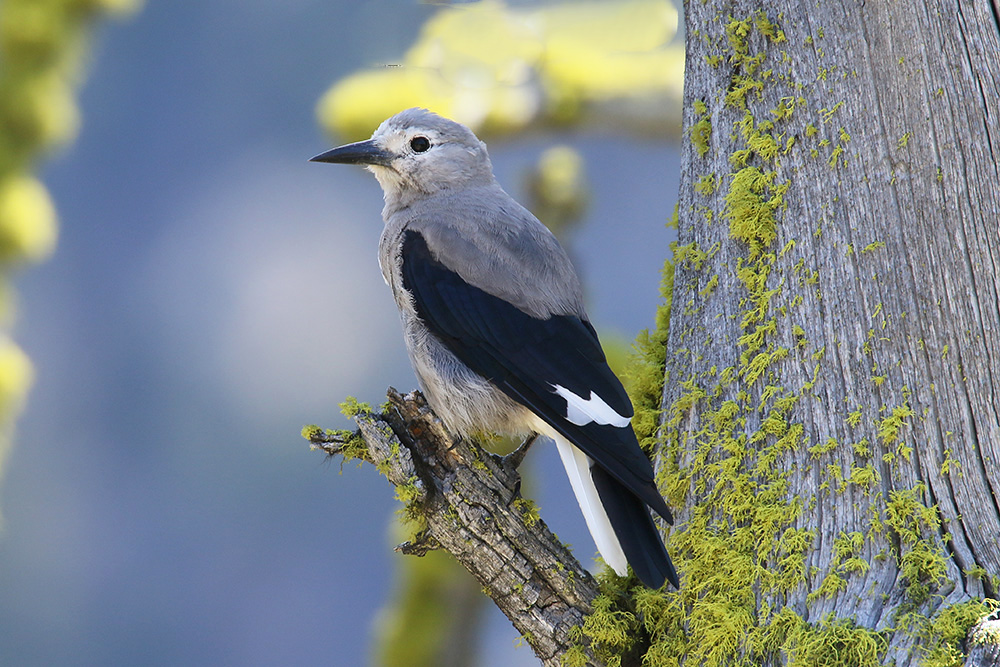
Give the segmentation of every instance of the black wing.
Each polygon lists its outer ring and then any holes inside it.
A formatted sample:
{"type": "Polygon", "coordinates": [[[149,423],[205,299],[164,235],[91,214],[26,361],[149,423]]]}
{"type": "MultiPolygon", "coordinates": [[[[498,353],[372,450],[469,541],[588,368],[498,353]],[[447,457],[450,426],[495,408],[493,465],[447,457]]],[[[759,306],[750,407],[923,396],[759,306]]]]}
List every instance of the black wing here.
{"type": "Polygon", "coordinates": [[[511,304],[469,284],[433,257],[422,235],[410,229],[404,233],[402,247],[402,275],[404,288],[413,295],[416,312],[425,324],[461,362],[490,381],[512,399],[532,410],[670,523],[671,515],[654,482],[652,465],[639,446],[631,426],[619,427],[591,422],[581,426],[567,420],[568,402],[553,390],[556,384],[587,400],[594,392],[622,417],[632,417],[633,410],[624,388],[610,369],[591,323],[574,316],[553,316],[544,320],[532,317],[511,304]]]}

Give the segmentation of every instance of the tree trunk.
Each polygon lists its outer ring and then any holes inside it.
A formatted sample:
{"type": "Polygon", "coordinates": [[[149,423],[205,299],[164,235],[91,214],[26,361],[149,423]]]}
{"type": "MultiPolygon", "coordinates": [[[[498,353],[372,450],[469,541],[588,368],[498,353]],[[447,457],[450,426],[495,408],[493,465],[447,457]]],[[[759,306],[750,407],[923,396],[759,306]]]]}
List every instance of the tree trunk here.
{"type": "Polygon", "coordinates": [[[688,40],[679,231],[663,400],[664,457],[660,469],[679,519],[668,545],[680,562],[689,658],[721,657],[719,644],[766,664],[794,663],[820,644],[838,641],[858,651],[854,664],[915,664],[945,652],[941,637],[983,615],[980,597],[996,597],[1000,570],[1000,397],[1000,31],[996,6],[985,2],[946,4],[934,0],[907,6],[872,0],[853,3],[715,3],[687,2],[685,16],[688,40]]]}

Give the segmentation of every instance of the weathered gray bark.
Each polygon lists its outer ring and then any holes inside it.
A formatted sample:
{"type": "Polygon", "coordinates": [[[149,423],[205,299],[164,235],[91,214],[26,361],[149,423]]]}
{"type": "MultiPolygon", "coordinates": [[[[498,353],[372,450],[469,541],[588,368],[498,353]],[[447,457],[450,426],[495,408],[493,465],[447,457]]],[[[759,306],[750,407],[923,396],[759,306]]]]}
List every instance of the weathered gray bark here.
{"type": "MultiPolygon", "coordinates": [[[[664,422],[680,479],[689,485],[672,543],[686,547],[685,530],[707,515],[710,531],[736,530],[757,520],[726,505],[726,487],[738,479],[760,492],[788,484],[777,504],[801,509],[786,515],[779,528],[815,532],[802,554],[802,584],[789,590],[756,581],[756,611],[763,618],[788,605],[810,622],[832,614],[887,633],[883,660],[901,666],[918,663],[901,612],[929,616],[946,605],[996,594],[1000,562],[1000,177],[1000,31],[996,3],[931,1],[902,5],[881,0],[823,3],[774,0],[767,2],[686,2],[687,56],[684,135],[708,138],[684,142],[678,244],[689,251],[677,263],[664,396],[664,422]],[[938,510],[941,525],[920,513],[893,524],[889,501],[906,497],[938,510]],[[944,567],[915,565],[916,554],[942,554],[944,567]],[[750,167],[765,176],[747,189],[750,167]],[[812,597],[832,572],[831,589],[812,597]],[[736,410],[727,420],[720,416],[728,400],[736,410]],[[906,566],[927,580],[906,578],[906,566]],[[769,238],[767,215],[777,222],[769,238]]],[[[781,555],[771,545],[758,555],[760,567],[773,570],[781,555]]]]}
{"type": "Polygon", "coordinates": [[[1000,664],[1000,620],[989,619],[981,622],[972,628],[969,634],[969,642],[970,646],[964,667],[991,667],[1000,664]]]}
{"type": "MultiPolygon", "coordinates": [[[[384,414],[364,413],[355,416],[366,450],[365,457],[384,473],[413,512],[426,522],[427,530],[415,543],[405,543],[396,549],[418,555],[429,549],[444,548],[478,579],[484,591],[510,620],[545,665],[559,666],[561,656],[575,644],[596,665],[582,639],[571,639],[570,631],[581,624],[598,590],[592,577],[542,522],[513,501],[519,500],[519,476],[511,461],[489,454],[476,444],[451,437],[417,391],[403,396],[389,389],[389,408],[384,414]]],[[[311,441],[331,454],[341,453],[341,443],[315,433],[311,441]]]]}

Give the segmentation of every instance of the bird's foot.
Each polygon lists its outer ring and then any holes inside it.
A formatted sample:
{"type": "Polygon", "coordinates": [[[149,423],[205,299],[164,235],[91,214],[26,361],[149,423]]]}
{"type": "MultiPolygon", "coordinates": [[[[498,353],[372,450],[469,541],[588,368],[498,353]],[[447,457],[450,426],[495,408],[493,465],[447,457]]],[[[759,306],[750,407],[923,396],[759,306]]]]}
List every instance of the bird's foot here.
{"type": "Polygon", "coordinates": [[[423,530],[416,534],[412,540],[403,542],[395,547],[395,551],[400,552],[406,555],[414,555],[420,557],[424,556],[430,551],[441,549],[443,545],[427,530],[423,530]]]}
{"type": "Polygon", "coordinates": [[[503,458],[503,464],[511,469],[517,470],[521,464],[531,446],[539,436],[536,432],[527,437],[517,449],[503,458]]]}
{"type": "Polygon", "coordinates": [[[537,433],[531,435],[524,440],[518,448],[509,454],[501,458],[501,462],[502,466],[517,476],[514,488],[510,503],[520,497],[521,483],[521,478],[519,472],[519,467],[531,446],[538,437],[537,433]]]}

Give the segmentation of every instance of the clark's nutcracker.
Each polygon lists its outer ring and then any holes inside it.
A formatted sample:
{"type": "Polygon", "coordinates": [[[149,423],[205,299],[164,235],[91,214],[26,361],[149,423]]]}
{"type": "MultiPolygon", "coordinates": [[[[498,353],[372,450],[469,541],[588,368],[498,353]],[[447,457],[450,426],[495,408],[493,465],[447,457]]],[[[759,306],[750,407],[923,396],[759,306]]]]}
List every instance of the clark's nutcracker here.
{"type": "Polygon", "coordinates": [[[672,523],[672,516],[655,484],[652,465],[639,446],[629,421],[634,412],[624,389],[607,364],[598,337],[585,312],[580,283],[568,257],[549,230],[505,192],[495,180],[486,146],[467,127],[422,109],[408,109],[383,122],[369,140],[342,146],[314,157],[312,161],[366,165],[384,190],[383,228],[378,261],[400,311],[406,346],[416,375],[431,407],[451,430],[461,436],[486,431],[512,435],[544,434],[554,440],[589,529],[603,558],[619,575],[626,576],[628,563],[645,585],[657,589],[667,581],[678,587],[677,575],[647,507],[672,523]]]}

